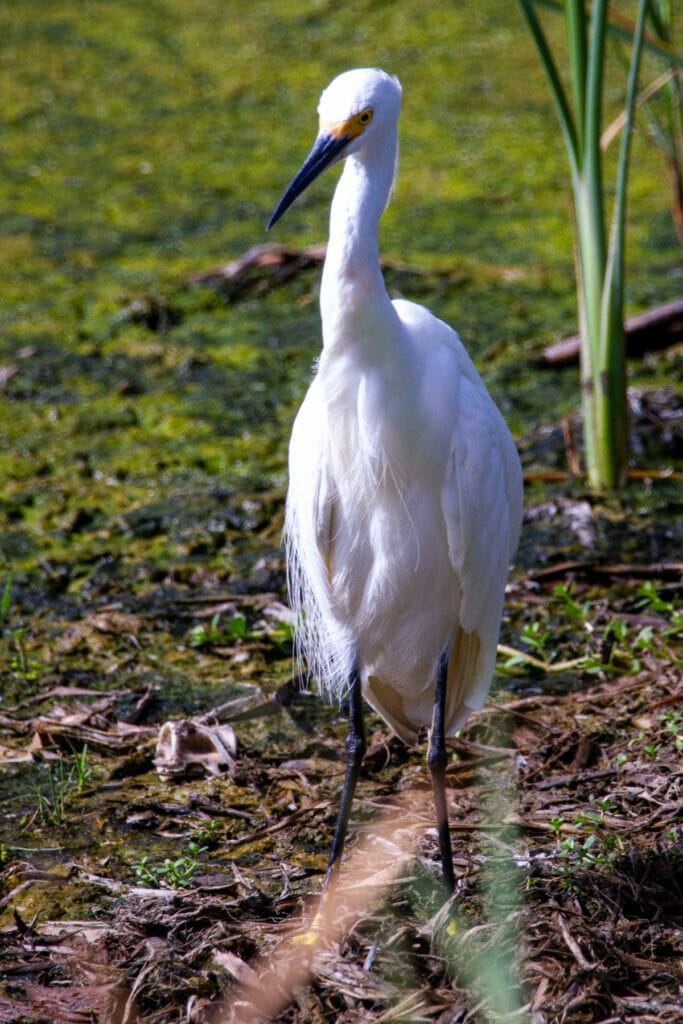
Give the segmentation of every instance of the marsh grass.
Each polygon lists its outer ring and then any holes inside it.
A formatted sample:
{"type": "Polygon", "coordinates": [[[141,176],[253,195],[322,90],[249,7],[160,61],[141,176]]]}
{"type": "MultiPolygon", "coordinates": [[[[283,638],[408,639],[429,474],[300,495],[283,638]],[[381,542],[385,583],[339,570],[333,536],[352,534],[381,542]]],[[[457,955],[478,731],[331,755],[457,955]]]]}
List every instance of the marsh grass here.
{"type": "Polygon", "coordinates": [[[569,160],[573,202],[577,294],[581,345],[581,380],[586,469],[590,484],[597,490],[623,485],[627,463],[627,412],[624,326],[624,279],[627,182],[637,82],[648,0],[639,1],[624,106],[625,110],[610,227],[607,212],[607,188],[601,152],[602,116],[604,102],[608,8],[606,0],[596,0],[590,10],[583,0],[565,0],[564,10],[571,92],[570,101],[546,35],[536,13],[533,0],[519,0],[533,38],[552,93],[569,160]]]}
{"type": "Polygon", "coordinates": [[[69,818],[72,796],[83,792],[91,774],[91,769],[87,759],[87,744],[78,752],[74,752],[70,760],[60,756],[54,763],[48,764],[45,783],[35,785],[34,793],[37,805],[36,816],[43,826],[63,826],[69,818]]]}
{"type": "MultiPolygon", "coordinates": [[[[642,670],[645,658],[652,656],[673,667],[682,666],[683,618],[675,601],[663,596],[654,580],[646,580],[636,591],[632,600],[633,611],[623,616],[611,612],[602,597],[591,600],[580,596],[574,580],[555,585],[546,606],[538,617],[526,622],[519,636],[521,647],[499,644],[499,655],[503,656],[496,669],[503,675],[513,675],[531,670],[541,675],[550,675],[569,671],[591,675],[635,675],[642,670]],[[574,658],[556,657],[560,637],[570,641],[576,654],[574,658]]],[[[568,648],[564,641],[560,648],[565,656],[568,648]]]]}
{"type": "MultiPolygon", "coordinates": [[[[44,821],[18,783],[38,771],[33,763],[3,766],[2,954],[9,1012],[53,1020],[102,1015],[102,972],[127,986],[128,1011],[151,1023],[185,1017],[275,953],[320,887],[336,797],[344,728],[337,710],[293,691],[286,627],[278,638],[254,626],[253,597],[283,599],[283,566],[278,544],[290,423],[320,347],[314,271],[231,302],[193,279],[263,240],[266,215],[314,135],[316,96],[331,76],[349,66],[381,63],[404,82],[399,191],[382,224],[383,252],[417,271],[388,277],[391,291],[420,299],[458,328],[518,436],[573,412],[579,393],[573,373],[537,371],[535,359],[546,340],[574,330],[570,226],[563,199],[564,162],[537,62],[514,7],[491,2],[348,5],[167,0],[164,4],[55,0],[39,12],[29,0],[11,0],[0,8],[4,114],[0,291],[2,547],[12,575],[10,627],[31,627],[21,638],[27,658],[40,659],[40,678],[22,676],[13,638],[3,637],[3,741],[18,762],[25,758],[28,713],[43,698],[63,718],[95,697],[101,704],[102,745],[87,755],[109,781],[75,799],[84,772],[64,757],[44,793],[44,821]],[[271,716],[241,721],[236,776],[166,786],[151,771],[148,732],[170,717],[226,706],[238,692],[281,696],[265,702],[271,716]],[[219,822],[222,842],[192,834],[215,880],[139,896],[130,863],[145,863],[157,882],[166,857],[185,878],[194,857],[177,839],[179,821],[206,829],[219,822]],[[197,601],[207,612],[201,645],[189,645],[197,601]],[[225,594],[258,637],[251,643],[239,618],[231,636],[225,594]],[[54,873],[49,885],[35,884],[37,870],[54,873]]],[[[340,947],[323,959],[323,970],[282,1019],[420,1020],[449,1016],[477,1020],[475,1001],[453,981],[459,962],[432,953],[419,903],[404,900],[395,869],[411,872],[417,835],[434,901],[438,877],[422,752],[398,750],[377,721],[356,823],[376,821],[378,801],[406,829],[407,846],[380,844],[375,864],[385,888],[372,914],[365,890],[340,947]],[[414,790],[419,812],[414,826],[400,799],[414,790]]],[[[555,928],[551,909],[566,898],[553,836],[545,828],[537,778],[559,785],[570,824],[576,793],[562,781],[580,738],[575,702],[533,696],[552,679],[526,666],[511,682],[524,688],[515,756],[529,802],[525,814],[538,852],[524,897],[536,900],[523,932],[531,950],[518,981],[516,952],[502,976],[523,997],[528,978],[557,1017],[579,1012],[603,976],[579,970],[555,928]]],[[[680,734],[659,720],[632,738],[632,720],[674,691],[669,661],[637,690],[638,679],[591,675],[591,707],[599,710],[608,761],[627,779],[645,865],[658,836],[646,798],[669,769],[661,761],[680,734]]],[[[471,762],[501,755],[471,750],[451,762],[454,835],[464,865],[462,946],[483,955],[496,934],[494,967],[520,933],[504,873],[490,898],[481,894],[471,762]]],[[[635,310],[678,294],[674,245],[656,153],[635,137],[628,301],[635,310]]],[[[581,939],[605,964],[604,998],[650,999],[653,974],[616,954],[669,948],[662,891],[653,885],[647,912],[602,939],[613,905],[581,939]]],[[[631,488],[626,500],[638,509],[637,536],[623,532],[588,556],[607,563],[626,542],[639,560],[674,559],[673,482],[631,488]]],[[[518,570],[587,556],[554,517],[527,524],[518,570]]],[[[296,246],[322,241],[332,182],[293,210],[287,237],[296,246]]],[[[671,386],[677,356],[660,354],[631,368],[638,387],[671,386]]],[[[531,583],[505,626],[516,640],[531,615],[548,629],[531,583]]],[[[671,465],[676,437],[663,447],[664,425],[642,457],[671,465]]],[[[581,628],[560,637],[558,660],[584,655],[581,628]]],[[[538,461],[563,460],[562,442],[541,429],[538,461]]],[[[466,735],[486,745],[489,710],[466,735]]],[[[577,587],[570,599],[580,608],[594,596],[577,587]]],[[[675,828],[663,794],[665,838],[675,828]]],[[[574,929],[586,924],[566,902],[574,929]]],[[[487,856],[500,861],[509,853],[496,846],[487,856]]]]}

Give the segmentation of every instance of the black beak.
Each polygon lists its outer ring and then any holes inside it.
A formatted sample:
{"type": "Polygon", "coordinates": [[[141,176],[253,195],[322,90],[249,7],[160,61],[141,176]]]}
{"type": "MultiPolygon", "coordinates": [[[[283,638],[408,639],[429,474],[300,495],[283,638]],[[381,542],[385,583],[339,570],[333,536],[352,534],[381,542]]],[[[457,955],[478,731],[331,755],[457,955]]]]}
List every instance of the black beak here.
{"type": "Polygon", "coordinates": [[[299,171],[289,185],[269,220],[267,226],[267,231],[280,219],[295,200],[321,173],[336,162],[349,141],[348,136],[344,135],[336,137],[326,133],[318,136],[310,153],[299,171]]]}

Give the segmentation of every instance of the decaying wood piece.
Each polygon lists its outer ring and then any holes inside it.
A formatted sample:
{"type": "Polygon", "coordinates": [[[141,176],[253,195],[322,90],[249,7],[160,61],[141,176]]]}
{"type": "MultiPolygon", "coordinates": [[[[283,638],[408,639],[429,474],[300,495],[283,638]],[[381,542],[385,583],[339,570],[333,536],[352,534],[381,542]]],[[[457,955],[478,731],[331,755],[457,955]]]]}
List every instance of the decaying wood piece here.
{"type": "Polygon", "coordinates": [[[189,718],[164,723],[159,730],[154,761],[157,771],[162,778],[217,776],[225,773],[234,767],[237,744],[234,730],[227,724],[209,724],[189,718]]]}
{"type": "MultiPolygon", "coordinates": [[[[6,871],[7,904],[15,910],[14,925],[0,930],[0,959],[12,992],[0,998],[0,1022],[40,1011],[56,1024],[79,1024],[96,1019],[118,1024],[168,1024],[181,1018],[203,1024],[317,1020],[350,1019],[365,1024],[401,1017],[464,1020],[472,1005],[467,979],[483,956],[511,966],[511,981],[531,1001],[538,1020],[622,1020],[631,1024],[661,1024],[678,1019],[683,889],[679,842],[673,836],[679,820],[683,774],[674,753],[676,716],[666,725],[657,709],[672,697],[681,704],[680,673],[653,660],[637,675],[609,680],[574,694],[505,700],[477,715],[453,748],[460,757],[448,767],[458,888],[453,919],[447,904],[427,924],[406,899],[416,879],[424,899],[436,843],[422,777],[408,762],[381,799],[363,799],[363,824],[351,848],[329,926],[316,945],[302,941],[317,903],[303,903],[302,872],[283,847],[271,845],[274,835],[316,838],[315,822],[329,819],[327,800],[311,802],[304,788],[297,811],[275,806],[203,859],[229,855],[220,889],[197,876],[186,890],[140,888],[132,877],[117,879],[74,862],[47,873],[17,862],[6,871]],[[22,912],[22,901],[41,888],[56,895],[96,886],[104,921],[48,921],[22,912]],[[500,919],[486,919],[481,897],[481,865],[485,871],[515,869],[509,897],[499,881],[500,919]],[[262,845],[240,863],[239,852],[244,843],[262,845]],[[501,809],[501,791],[517,795],[501,809]],[[589,738],[590,767],[581,751],[589,738]],[[616,753],[627,751],[627,760],[615,763],[616,753]]],[[[157,836],[179,815],[174,802],[153,804],[157,836]]],[[[223,811],[220,795],[200,805],[204,821],[223,811]]],[[[309,756],[305,773],[318,793],[320,767],[309,756]]],[[[265,765],[271,787],[283,782],[283,765],[265,765]]],[[[246,747],[240,769],[255,755],[246,747]]]]}
{"type": "MultiPolygon", "coordinates": [[[[366,757],[355,827],[329,928],[312,944],[310,923],[323,869],[343,765],[338,721],[328,732],[311,719],[305,728],[295,680],[262,680],[192,720],[202,728],[229,720],[240,733],[240,756],[233,771],[168,786],[151,773],[156,727],[143,725],[156,682],[114,690],[62,685],[66,676],[51,676],[50,712],[29,695],[0,716],[5,741],[25,757],[27,736],[35,733],[35,755],[58,780],[52,764],[60,755],[67,769],[75,751],[87,750],[98,769],[86,791],[66,793],[68,821],[11,840],[0,889],[0,1023],[34,1018],[55,1024],[154,1024],[270,1021],[274,1024],[319,1024],[323,1019],[373,1024],[391,1019],[474,1021],[481,989],[472,984],[481,963],[496,962],[518,1006],[528,1003],[532,1021],[622,1021],[626,1024],[666,1024],[679,1018],[683,904],[683,849],[680,831],[683,680],[673,655],[663,660],[643,648],[624,676],[577,677],[578,693],[530,694],[528,678],[521,698],[501,694],[450,745],[448,782],[458,895],[442,907],[429,879],[436,879],[436,835],[423,759],[377,728],[366,757]],[[196,856],[197,872],[175,888],[159,874],[159,864],[184,864],[196,856]],[[84,840],[71,852],[63,840],[74,822],[84,840]],[[292,709],[280,732],[259,720],[292,709]],[[97,912],[83,921],[73,912],[91,905],[97,912]]],[[[642,579],[654,580],[661,599],[676,600],[682,565],[670,559],[636,564],[570,560],[542,567],[513,583],[516,604],[546,603],[557,578],[576,585],[578,601],[604,577],[635,593],[642,579]]],[[[249,617],[265,614],[274,597],[213,592],[186,598],[195,611],[248,606],[249,617]]],[[[630,600],[617,606],[633,637],[646,625],[657,639],[670,625],[665,617],[630,600]]],[[[134,620],[103,618],[101,608],[68,642],[128,632],[134,620]]],[[[165,592],[166,612],[186,603],[165,592]]]]}
{"type": "Polygon", "coordinates": [[[275,244],[263,244],[252,247],[235,260],[226,264],[191,276],[191,283],[206,286],[217,290],[230,302],[249,294],[257,294],[267,291],[274,285],[283,284],[304,270],[321,265],[324,259],[326,246],[322,245],[300,248],[275,244]]]}
{"type": "MultiPolygon", "coordinates": [[[[624,325],[627,355],[632,358],[640,358],[648,352],[660,350],[683,341],[683,297],[628,318],[624,325]]],[[[542,354],[542,364],[560,366],[578,361],[581,340],[577,334],[559,341],[545,348],[542,354]]]]}
{"type": "MultiPolygon", "coordinates": [[[[267,243],[252,247],[235,260],[224,265],[193,275],[190,279],[190,283],[210,287],[221,293],[229,301],[235,301],[247,295],[266,293],[274,286],[284,284],[303,271],[321,266],[325,258],[326,245],[322,244],[304,247],[298,247],[267,243]]],[[[427,272],[419,268],[382,258],[382,270],[397,274],[405,274],[413,277],[443,279],[453,282],[463,281],[468,276],[459,270],[427,272]]]]}

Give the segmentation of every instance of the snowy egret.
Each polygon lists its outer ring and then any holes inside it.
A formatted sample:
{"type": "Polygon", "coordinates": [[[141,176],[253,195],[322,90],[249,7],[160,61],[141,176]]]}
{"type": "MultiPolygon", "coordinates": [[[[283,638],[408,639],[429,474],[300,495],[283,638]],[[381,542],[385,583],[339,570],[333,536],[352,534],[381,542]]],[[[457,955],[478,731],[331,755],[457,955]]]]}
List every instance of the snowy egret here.
{"type": "Polygon", "coordinates": [[[310,154],[286,190],[268,225],[269,229],[323,170],[344,159],[345,165],[334,194],[320,296],[323,344],[317,371],[294,423],[289,456],[290,475],[285,528],[290,594],[298,628],[298,652],[329,696],[350,696],[346,773],[324,891],[338,871],[351,805],[366,745],[362,709],[363,696],[405,742],[414,742],[420,727],[429,726],[428,764],[431,771],[444,882],[449,894],[455,887],[445,791],[446,737],[460,730],[470,712],[483,706],[492,678],[507,575],[520,530],[523,505],[521,465],[510,432],[455,331],[422,306],[387,295],[380,266],[377,228],[390,196],[397,159],[401,88],[397,79],[376,69],[356,69],[337,76],[322,94],[318,108],[319,132],[310,154]]]}

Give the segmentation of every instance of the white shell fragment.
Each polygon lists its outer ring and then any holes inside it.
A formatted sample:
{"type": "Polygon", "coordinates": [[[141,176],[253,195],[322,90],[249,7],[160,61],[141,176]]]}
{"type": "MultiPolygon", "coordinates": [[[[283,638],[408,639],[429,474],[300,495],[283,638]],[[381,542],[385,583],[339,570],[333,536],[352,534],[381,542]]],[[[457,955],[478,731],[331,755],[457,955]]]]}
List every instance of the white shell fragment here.
{"type": "Polygon", "coordinates": [[[162,778],[195,777],[206,775],[220,776],[234,767],[237,745],[234,730],[227,724],[207,724],[189,719],[165,722],[159,730],[154,761],[158,773],[162,778]]]}

